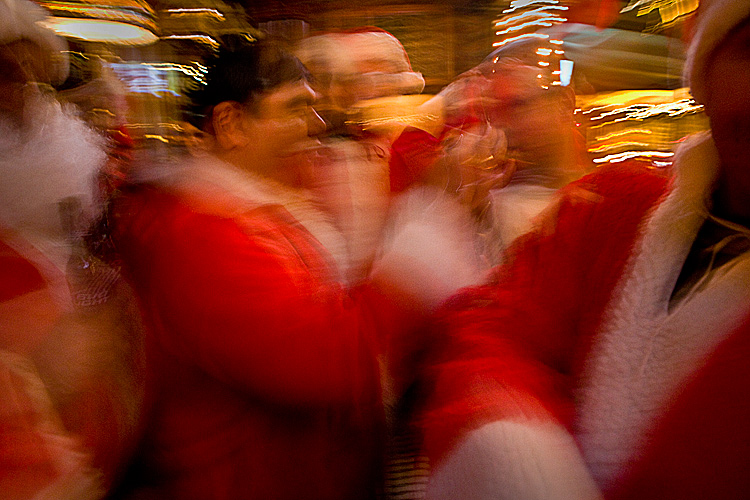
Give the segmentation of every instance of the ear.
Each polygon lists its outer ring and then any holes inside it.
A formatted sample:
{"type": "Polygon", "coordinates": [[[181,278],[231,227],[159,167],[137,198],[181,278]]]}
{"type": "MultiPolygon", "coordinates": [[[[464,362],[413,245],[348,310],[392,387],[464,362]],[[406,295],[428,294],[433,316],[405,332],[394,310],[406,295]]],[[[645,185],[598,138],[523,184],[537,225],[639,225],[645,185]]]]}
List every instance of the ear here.
{"type": "Polygon", "coordinates": [[[239,103],[232,101],[225,101],[216,105],[213,110],[211,120],[216,142],[221,149],[229,150],[246,145],[248,141],[244,120],[246,112],[239,103]]]}

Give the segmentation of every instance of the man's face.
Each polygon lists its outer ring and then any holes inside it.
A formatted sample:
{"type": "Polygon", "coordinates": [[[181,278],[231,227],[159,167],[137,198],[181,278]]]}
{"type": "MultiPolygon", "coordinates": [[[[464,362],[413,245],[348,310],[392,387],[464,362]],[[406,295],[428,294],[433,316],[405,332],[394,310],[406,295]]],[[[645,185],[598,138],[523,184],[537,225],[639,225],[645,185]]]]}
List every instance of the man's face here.
{"type": "Polygon", "coordinates": [[[561,88],[544,88],[537,69],[525,65],[501,71],[490,76],[490,86],[488,112],[490,122],[495,126],[503,129],[507,137],[508,156],[530,163],[544,163],[547,156],[560,154],[560,146],[570,133],[573,122],[573,107],[572,100],[566,100],[561,88]]]}
{"type": "Polygon", "coordinates": [[[750,18],[729,35],[713,54],[707,67],[706,82],[707,93],[704,104],[711,123],[712,134],[718,148],[724,170],[731,169],[733,178],[744,183],[741,189],[750,194],[750,18]]]}
{"type": "Polygon", "coordinates": [[[325,130],[325,124],[312,107],[316,94],[304,79],[294,82],[282,84],[264,95],[257,103],[253,111],[248,114],[250,128],[260,142],[256,144],[264,155],[275,163],[282,163],[294,156],[311,151],[319,146],[318,136],[325,130]]]}

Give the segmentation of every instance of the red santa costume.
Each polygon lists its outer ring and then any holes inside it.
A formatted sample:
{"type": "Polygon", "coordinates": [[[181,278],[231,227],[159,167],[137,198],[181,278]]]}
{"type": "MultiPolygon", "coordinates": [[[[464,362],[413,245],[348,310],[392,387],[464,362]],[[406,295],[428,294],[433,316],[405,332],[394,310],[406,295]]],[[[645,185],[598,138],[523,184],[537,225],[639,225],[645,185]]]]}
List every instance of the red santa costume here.
{"type": "MultiPolygon", "coordinates": [[[[750,230],[709,213],[720,168],[719,153],[709,132],[687,139],[676,152],[671,181],[635,165],[609,166],[565,188],[540,227],[515,243],[491,284],[464,292],[453,300],[438,314],[441,337],[424,370],[427,392],[420,421],[435,469],[428,491],[428,498],[618,498],[746,498],[750,489],[750,441],[747,356],[750,343],[750,230]]],[[[727,0],[705,1],[689,51],[685,74],[698,100],[706,95],[704,76],[711,54],[731,30],[750,16],[750,3],[727,0]]]]}
{"type": "Polygon", "coordinates": [[[315,77],[320,97],[314,106],[328,122],[328,137],[325,142],[330,160],[323,172],[318,171],[313,180],[324,197],[331,201],[332,211],[346,241],[351,262],[345,276],[351,283],[366,278],[374,259],[387,217],[390,198],[389,180],[393,182],[394,170],[390,164],[391,155],[392,129],[401,127],[386,111],[407,94],[420,93],[424,87],[424,80],[421,74],[412,70],[407,54],[398,39],[389,33],[378,28],[366,27],[360,29],[316,35],[302,40],[295,53],[315,77]],[[357,130],[355,115],[364,113],[358,106],[366,107],[364,103],[379,103],[377,118],[368,120],[380,127],[369,127],[367,131],[357,130]]]}
{"type": "MultiPolygon", "coordinates": [[[[426,373],[432,388],[423,422],[427,449],[438,467],[431,486],[431,498],[447,498],[463,487],[467,498],[523,498],[597,498],[597,488],[613,498],[742,498],[750,489],[747,454],[750,450],[749,405],[740,394],[746,393],[750,377],[741,359],[750,344],[750,253],[741,253],[715,269],[709,268],[684,297],[672,301],[672,293],[688,252],[708,214],[706,205],[718,163],[715,147],[708,134],[694,137],[677,153],[674,180],[668,187],[661,176],[624,165],[601,170],[565,188],[549,222],[514,245],[509,266],[500,269],[501,283],[470,290],[453,300],[438,316],[445,335],[426,373]],[[455,484],[457,467],[477,479],[477,484],[455,484]],[[527,477],[529,464],[534,464],[539,474],[527,477]],[[576,442],[567,438],[563,427],[571,430],[576,442]]],[[[747,230],[740,230],[728,238],[747,238],[747,230]]]]}
{"type": "MultiPolygon", "coordinates": [[[[155,494],[188,499],[285,498],[365,498],[375,494],[379,475],[383,425],[379,363],[409,349],[402,345],[415,339],[399,335],[413,327],[419,317],[404,296],[385,297],[383,287],[367,284],[350,291],[342,286],[335,258],[347,254],[339,233],[302,192],[207,156],[186,163],[175,172],[125,195],[116,205],[117,240],[151,326],[149,337],[149,393],[154,403],[142,461],[155,494]]],[[[399,256],[381,261],[380,276],[388,274],[387,268],[399,267],[399,256]]]]}
{"type": "MultiPolygon", "coordinates": [[[[0,116],[0,310],[0,493],[9,500],[36,499],[101,499],[121,473],[137,434],[139,405],[137,310],[114,269],[84,253],[80,232],[97,211],[95,179],[106,158],[102,138],[86,126],[70,106],[61,106],[54,95],[29,80],[5,78],[0,116]],[[14,104],[19,113],[8,112],[14,104]],[[12,87],[24,89],[16,95],[12,87]]],[[[18,47],[36,46],[50,63],[47,68],[54,81],[66,78],[65,40],[38,25],[46,13],[34,3],[21,0],[0,1],[0,46],[12,71],[18,47]]]]}

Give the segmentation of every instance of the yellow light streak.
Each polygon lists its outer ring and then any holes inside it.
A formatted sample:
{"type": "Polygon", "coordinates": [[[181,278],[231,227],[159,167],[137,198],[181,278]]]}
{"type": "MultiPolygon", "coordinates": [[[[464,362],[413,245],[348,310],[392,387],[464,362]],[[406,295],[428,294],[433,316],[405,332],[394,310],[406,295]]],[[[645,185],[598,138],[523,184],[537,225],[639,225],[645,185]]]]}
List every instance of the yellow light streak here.
{"type": "Polygon", "coordinates": [[[538,13],[548,13],[545,11],[552,10],[560,10],[564,11],[569,9],[567,6],[550,5],[541,7],[528,11],[526,11],[521,14],[504,19],[500,20],[495,20],[495,27],[498,28],[502,26],[508,25],[521,19],[526,16],[538,13]]]}
{"type": "Polygon", "coordinates": [[[508,38],[499,42],[494,42],[492,47],[501,47],[507,44],[521,39],[532,38],[545,39],[549,38],[549,35],[545,34],[532,33],[528,33],[508,38]]]}
{"type": "Polygon", "coordinates": [[[215,49],[219,48],[219,43],[211,37],[207,35],[200,35],[196,34],[194,35],[170,35],[166,37],[163,37],[163,39],[179,39],[194,40],[205,44],[210,46],[215,49]]]}
{"type": "Polygon", "coordinates": [[[213,17],[221,21],[225,21],[225,16],[221,12],[216,9],[208,8],[174,8],[172,9],[166,9],[166,12],[173,16],[196,15],[205,15],[213,17]]]}
{"type": "Polygon", "coordinates": [[[556,21],[561,23],[567,21],[567,19],[562,17],[554,16],[550,16],[548,17],[542,18],[531,21],[510,27],[504,30],[495,32],[495,35],[499,36],[521,30],[525,28],[536,26],[551,27],[556,21]]]}
{"type": "Polygon", "coordinates": [[[640,134],[649,135],[654,133],[651,130],[642,128],[635,128],[613,132],[601,136],[597,136],[595,139],[597,141],[603,141],[611,139],[617,137],[634,134],[640,134]]]}
{"type": "Polygon", "coordinates": [[[654,158],[669,158],[675,155],[673,152],[654,151],[629,151],[627,152],[606,156],[602,158],[598,158],[593,160],[594,163],[618,163],[630,159],[639,157],[654,158]]]}
{"type": "Polygon", "coordinates": [[[596,147],[590,148],[587,150],[592,153],[599,153],[625,147],[648,147],[649,143],[640,142],[634,141],[622,141],[611,144],[607,144],[596,147]]]}

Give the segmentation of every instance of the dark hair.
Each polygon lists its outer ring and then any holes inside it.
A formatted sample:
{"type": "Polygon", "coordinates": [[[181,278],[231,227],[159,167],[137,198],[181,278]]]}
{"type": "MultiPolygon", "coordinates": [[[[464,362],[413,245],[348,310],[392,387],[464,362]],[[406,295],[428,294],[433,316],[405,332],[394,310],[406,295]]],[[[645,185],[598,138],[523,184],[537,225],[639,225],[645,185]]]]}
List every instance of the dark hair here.
{"type": "Polygon", "coordinates": [[[238,34],[221,36],[219,50],[207,63],[205,82],[187,96],[192,101],[185,115],[186,120],[200,129],[204,129],[205,121],[210,115],[213,107],[221,102],[232,101],[252,106],[259,95],[285,83],[294,82],[309,76],[308,71],[298,59],[275,42],[268,40],[256,40],[246,35],[238,34]]]}

